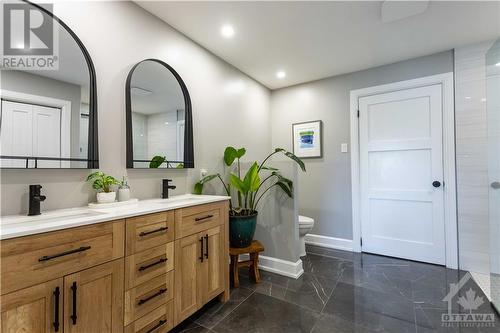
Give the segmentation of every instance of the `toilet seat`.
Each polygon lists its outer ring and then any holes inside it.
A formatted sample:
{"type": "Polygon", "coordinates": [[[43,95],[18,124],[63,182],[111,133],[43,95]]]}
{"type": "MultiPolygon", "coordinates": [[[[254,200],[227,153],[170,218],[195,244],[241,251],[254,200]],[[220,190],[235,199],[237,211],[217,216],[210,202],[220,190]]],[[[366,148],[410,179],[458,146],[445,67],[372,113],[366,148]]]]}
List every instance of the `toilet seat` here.
{"type": "Polygon", "coordinates": [[[299,215],[299,227],[303,228],[312,227],[314,224],[314,219],[311,218],[306,216],[299,215]]]}

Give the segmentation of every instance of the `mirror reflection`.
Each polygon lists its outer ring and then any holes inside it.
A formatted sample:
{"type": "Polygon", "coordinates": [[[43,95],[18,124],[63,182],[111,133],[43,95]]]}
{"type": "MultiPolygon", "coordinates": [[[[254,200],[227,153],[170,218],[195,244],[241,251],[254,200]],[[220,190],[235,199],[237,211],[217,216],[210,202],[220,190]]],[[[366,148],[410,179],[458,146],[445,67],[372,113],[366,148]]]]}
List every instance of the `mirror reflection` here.
{"type": "MultiPolygon", "coordinates": [[[[97,167],[97,134],[93,124],[97,123],[92,91],[95,87],[95,80],[90,71],[84,51],[78,44],[73,35],[50,14],[28,3],[19,3],[23,6],[28,6],[42,17],[44,22],[51,21],[54,32],[54,54],[57,58],[57,65],[53,68],[1,67],[1,88],[0,167],[5,168],[86,168],[97,167]]],[[[23,35],[12,33],[11,45],[20,47],[24,45],[23,35]]],[[[34,54],[33,50],[26,47],[22,50],[28,54],[34,54]]]]}
{"type": "Polygon", "coordinates": [[[130,115],[130,123],[126,125],[131,133],[132,145],[128,147],[128,167],[137,168],[179,168],[190,167],[186,165],[187,160],[193,160],[189,156],[185,157],[186,114],[191,111],[186,106],[185,92],[183,83],[179,81],[173,71],[160,61],[150,59],[140,63],[131,71],[127,84],[128,104],[130,115]]]}

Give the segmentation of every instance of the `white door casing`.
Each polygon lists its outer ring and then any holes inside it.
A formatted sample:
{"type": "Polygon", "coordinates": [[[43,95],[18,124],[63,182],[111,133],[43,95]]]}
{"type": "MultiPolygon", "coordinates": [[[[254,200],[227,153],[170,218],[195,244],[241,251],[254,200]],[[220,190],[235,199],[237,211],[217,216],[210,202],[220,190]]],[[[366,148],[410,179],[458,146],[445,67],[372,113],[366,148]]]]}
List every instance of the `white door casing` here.
{"type": "MultiPolygon", "coordinates": [[[[351,150],[351,172],[353,227],[353,251],[361,253],[361,234],[362,230],[361,221],[361,194],[360,145],[359,141],[361,135],[358,120],[358,101],[364,97],[435,85],[440,85],[441,90],[442,120],[442,150],[443,176],[440,182],[446,185],[442,188],[444,221],[445,255],[444,262],[448,268],[458,268],[458,251],[456,207],[455,160],[454,113],[453,72],[425,77],[350,91],[350,106],[351,150]]],[[[398,254],[394,256],[402,256],[398,254]]]]}
{"type": "Polygon", "coordinates": [[[445,254],[443,186],[436,188],[432,185],[433,181],[443,182],[442,144],[442,111],[441,85],[414,88],[359,98],[359,137],[362,235],[363,243],[363,251],[438,264],[445,264],[445,254]]]}

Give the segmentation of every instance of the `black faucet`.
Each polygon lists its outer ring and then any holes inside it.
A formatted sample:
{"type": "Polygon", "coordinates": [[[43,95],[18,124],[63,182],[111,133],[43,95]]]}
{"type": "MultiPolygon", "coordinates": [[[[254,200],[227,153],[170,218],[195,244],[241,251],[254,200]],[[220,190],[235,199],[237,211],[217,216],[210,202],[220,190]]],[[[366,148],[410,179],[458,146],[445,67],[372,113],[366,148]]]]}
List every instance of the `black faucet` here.
{"type": "Polygon", "coordinates": [[[41,185],[30,185],[29,188],[29,211],[28,215],[31,216],[35,215],[39,215],[41,214],[40,209],[40,202],[45,200],[46,196],[40,194],[40,191],[42,187],[41,185]]]}
{"type": "Polygon", "coordinates": [[[170,179],[163,179],[162,182],[162,198],[164,199],[168,199],[169,197],[169,195],[168,190],[171,189],[173,190],[176,189],[176,186],[173,185],[169,185],[169,182],[173,181],[170,179]]]}

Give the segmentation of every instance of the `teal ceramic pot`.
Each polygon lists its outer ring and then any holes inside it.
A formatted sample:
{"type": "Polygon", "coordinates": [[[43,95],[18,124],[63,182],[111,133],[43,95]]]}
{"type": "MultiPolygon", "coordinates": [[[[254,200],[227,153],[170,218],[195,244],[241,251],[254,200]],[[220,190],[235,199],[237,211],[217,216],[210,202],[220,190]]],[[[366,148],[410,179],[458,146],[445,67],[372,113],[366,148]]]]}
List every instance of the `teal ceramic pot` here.
{"type": "Polygon", "coordinates": [[[230,216],[229,220],[230,224],[230,241],[231,247],[240,248],[246,247],[250,245],[253,239],[256,228],[256,224],[257,218],[258,213],[256,212],[255,214],[247,216],[230,216]]]}

